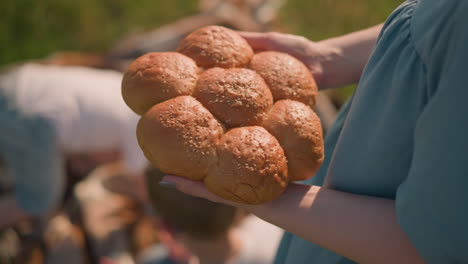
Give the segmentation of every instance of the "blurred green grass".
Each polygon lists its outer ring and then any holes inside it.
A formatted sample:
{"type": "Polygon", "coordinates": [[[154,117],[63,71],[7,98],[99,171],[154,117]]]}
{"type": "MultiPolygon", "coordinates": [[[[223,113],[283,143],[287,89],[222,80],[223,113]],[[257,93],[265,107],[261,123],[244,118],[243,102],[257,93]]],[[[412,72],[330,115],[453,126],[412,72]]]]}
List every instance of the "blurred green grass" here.
{"type": "MultiPolygon", "coordinates": [[[[0,9],[0,66],[14,62],[43,57],[57,50],[99,52],[107,50],[117,41],[130,33],[147,30],[170,22],[187,15],[197,13],[198,0],[81,0],[77,1],[63,0],[3,0],[0,9]]],[[[303,35],[313,40],[317,40],[350,32],[382,22],[401,1],[391,0],[288,0],[281,10],[277,21],[280,31],[303,35]]],[[[342,93],[346,95],[352,91],[354,87],[347,87],[342,93]]]]}
{"type": "Polygon", "coordinates": [[[303,35],[313,40],[318,40],[335,36],[351,32],[384,22],[390,13],[403,1],[391,0],[288,0],[280,13],[279,21],[288,31],[296,34],[303,35]]]}
{"type": "MultiPolygon", "coordinates": [[[[384,22],[393,10],[404,1],[392,0],[289,0],[280,13],[279,22],[285,31],[304,36],[312,40],[319,40],[348,33],[374,25],[384,22]]],[[[328,91],[340,106],[354,91],[355,85],[354,85],[328,91]]]]}
{"type": "Polygon", "coordinates": [[[81,0],[77,1],[65,0],[3,0],[0,12],[0,42],[2,46],[0,53],[0,65],[22,60],[44,57],[54,51],[59,50],[97,52],[104,51],[119,39],[132,32],[148,29],[170,22],[196,11],[197,1],[181,0],[173,0],[169,1],[161,0],[81,0]]]}

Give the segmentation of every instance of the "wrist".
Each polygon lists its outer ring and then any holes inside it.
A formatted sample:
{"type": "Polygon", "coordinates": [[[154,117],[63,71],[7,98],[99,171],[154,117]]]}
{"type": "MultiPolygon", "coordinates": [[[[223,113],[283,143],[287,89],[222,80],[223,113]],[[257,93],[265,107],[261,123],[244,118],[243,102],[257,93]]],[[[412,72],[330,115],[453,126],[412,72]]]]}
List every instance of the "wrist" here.
{"type": "Polygon", "coordinates": [[[373,27],[341,36],[323,40],[317,43],[317,45],[321,45],[325,54],[323,57],[322,65],[323,69],[323,88],[335,88],[353,84],[359,81],[363,70],[375,47],[377,38],[382,27],[382,25],[378,25],[373,27]]]}
{"type": "Polygon", "coordinates": [[[343,51],[338,47],[333,46],[324,44],[320,42],[311,42],[311,51],[315,51],[314,56],[310,56],[310,60],[309,67],[319,89],[319,90],[323,90],[337,87],[337,82],[343,82],[338,80],[344,76],[339,71],[338,65],[342,64],[343,58],[343,51]],[[319,53],[315,52],[319,49],[319,53]]]}

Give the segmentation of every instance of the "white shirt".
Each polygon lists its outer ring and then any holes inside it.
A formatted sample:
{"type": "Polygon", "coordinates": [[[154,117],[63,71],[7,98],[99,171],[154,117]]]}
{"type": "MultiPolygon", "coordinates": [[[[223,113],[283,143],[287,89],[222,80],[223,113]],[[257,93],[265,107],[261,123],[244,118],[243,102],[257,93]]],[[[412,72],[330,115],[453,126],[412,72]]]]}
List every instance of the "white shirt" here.
{"type": "Polygon", "coordinates": [[[50,119],[56,128],[60,144],[65,152],[74,153],[108,150],[116,149],[122,152],[126,164],[130,172],[137,172],[142,170],[146,164],[146,160],[137,143],[135,130],[139,117],[129,109],[123,100],[121,93],[121,86],[122,74],[114,71],[71,66],[56,66],[33,64],[27,64],[20,67],[15,74],[16,81],[15,92],[17,103],[27,114],[38,115],[50,119]]]}

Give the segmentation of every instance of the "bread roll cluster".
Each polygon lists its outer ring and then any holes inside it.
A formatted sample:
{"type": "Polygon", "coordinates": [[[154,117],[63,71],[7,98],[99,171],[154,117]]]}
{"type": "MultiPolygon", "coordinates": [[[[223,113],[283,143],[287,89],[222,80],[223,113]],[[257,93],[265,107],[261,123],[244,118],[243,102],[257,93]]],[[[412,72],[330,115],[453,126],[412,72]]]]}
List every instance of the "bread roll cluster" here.
{"type": "Polygon", "coordinates": [[[135,60],[129,67],[122,80],[122,93],[125,101],[131,109],[141,116],[137,129],[138,142],[148,160],[163,172],[203,182],[210,191],[226,199],[241,203],[258,204],[273,200],[282,194],[290,181],[304,180],[314,175],[322,163],[324,154],[322,130],[319,118],[312,109],[316,101],[317,89],[314,79],[305,65],[290,55],[278,52],[262,52],[255,54],[247,42],[234,31],[220,26],[209,26],[194,31],[182,40],[176,52],[149,53],[135,60]]]}

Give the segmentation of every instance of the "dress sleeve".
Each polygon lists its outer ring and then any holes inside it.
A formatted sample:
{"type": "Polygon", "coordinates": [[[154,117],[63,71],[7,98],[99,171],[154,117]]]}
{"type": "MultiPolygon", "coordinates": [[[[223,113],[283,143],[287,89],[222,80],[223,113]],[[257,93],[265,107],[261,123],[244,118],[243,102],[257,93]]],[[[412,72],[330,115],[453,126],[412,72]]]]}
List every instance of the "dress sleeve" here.
{"type": "Polygon", "coordinates": [[[418,251],[428,263],[468,263],[468,48],[468,31],[465,24],[459,20],[450,22],[450,32],[445,31],[438,35],[446,39],[435,39],[437,49],[433,49],[427,64],[427,71],[429,84],[427,104],[419,117],[414,134],[414,144],[411,168],[408,177],[398,188],[396,199],[396,206],[398,221],[418,251]]]}

